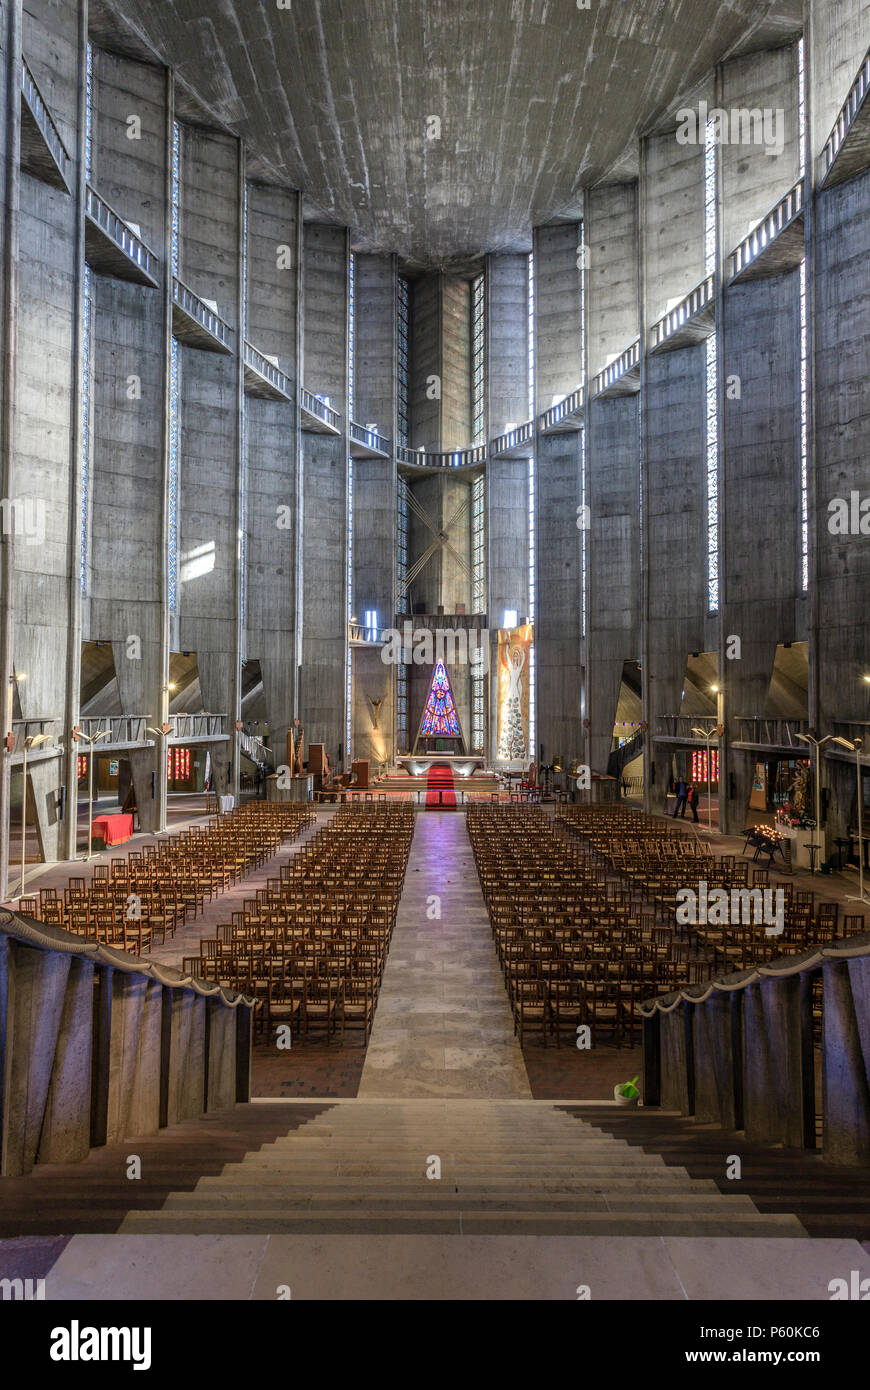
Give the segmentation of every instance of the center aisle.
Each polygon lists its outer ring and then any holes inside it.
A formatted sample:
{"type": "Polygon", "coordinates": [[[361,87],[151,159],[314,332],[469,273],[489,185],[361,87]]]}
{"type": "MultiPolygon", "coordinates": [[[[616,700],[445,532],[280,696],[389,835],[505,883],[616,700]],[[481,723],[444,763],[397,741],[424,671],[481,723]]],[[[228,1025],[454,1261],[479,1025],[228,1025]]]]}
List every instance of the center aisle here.
{"type": "Polygon", "coordinates": [[[429,811],[417,817],[405,881],[358,1094],[360,1098],[531,1098],[531,1091],[500,971],[463,814],[429,811]],[[440,901],[440,919],[426,915],[436,910],[435,898],[440,901]]]}

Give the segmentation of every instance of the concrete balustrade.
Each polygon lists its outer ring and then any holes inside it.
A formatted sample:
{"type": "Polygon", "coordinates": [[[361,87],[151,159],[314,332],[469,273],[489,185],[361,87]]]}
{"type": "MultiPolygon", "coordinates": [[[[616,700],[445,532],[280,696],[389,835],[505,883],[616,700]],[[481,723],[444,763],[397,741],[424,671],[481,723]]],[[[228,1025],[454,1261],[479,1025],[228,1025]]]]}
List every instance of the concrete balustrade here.
{"type": "Polygon", "coordinates": [[[663,996],[643,1005],[644,1101],[729,1130],[742,1130],[752,1142],[795,1149],[820,1149],[826,1162],[865,1169],[870,1159],[870,933],[836,943],[663,996]],[[821,975],[821,1086],[817,1086],[813,981],[821,975]],[[817,1143],[817,1117],[821,1120],[821,1142],[817,1143]]]}
{"type": "Polygon", "coordinates": [[[167,967],[143,963],[124,953],[14,914],[0,913],[0,1176],[21,1176],[41,1163],[81,1161],[92,1147],[154,1133],[160,1129],[249,1099],[253,1001],[167,967]]]}

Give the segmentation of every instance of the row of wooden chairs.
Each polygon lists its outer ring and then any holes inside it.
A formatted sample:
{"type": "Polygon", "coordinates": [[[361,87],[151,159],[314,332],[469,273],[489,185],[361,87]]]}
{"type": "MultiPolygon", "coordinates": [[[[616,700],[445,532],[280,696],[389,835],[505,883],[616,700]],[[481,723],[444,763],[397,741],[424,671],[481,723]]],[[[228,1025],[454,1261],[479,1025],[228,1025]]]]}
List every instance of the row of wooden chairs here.
{"type": "Polygon", "coordinates": [[[104,944],[141,954],[175,936],[177,929],[202,914],[204,904],[268,861],[287,838],[294,838],[316,818],[308,809],[283,804],[251,803],[228,814],[133,850],[128,856],[113,858],[109,864],[96,864],[89,882],[81,875],[71,876],[63,890],[50,887],[20,901],[19,910],[24,914],[104,944]]]}
{"type": "Polygon", "coordinates": [[[364,1042],[368,1040],[403,883],[413,830],[413,811],[406,803],[386,802],[342,807],[290,860],[232,915],[232,922],[218,926],[214,937],[201,940],[199,956],[184,959],[185,970],[250,995],[258,1001],[257,1024],[260,1035],[271,1040],[277,1026],[288,1026],[291,1038],[306,1039],[312,1031],[343,1043],[347,1028],[361,1028],[364,1042]]]}

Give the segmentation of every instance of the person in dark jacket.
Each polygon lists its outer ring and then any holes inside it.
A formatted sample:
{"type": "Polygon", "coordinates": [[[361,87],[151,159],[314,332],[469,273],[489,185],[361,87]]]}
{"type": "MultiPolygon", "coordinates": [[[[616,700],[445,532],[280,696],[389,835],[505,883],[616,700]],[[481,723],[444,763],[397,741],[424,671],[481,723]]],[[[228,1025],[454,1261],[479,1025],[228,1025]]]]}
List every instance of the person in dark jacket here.
{"type": "Polygon", "coordinates": [[[699,798],[699,790],[696,784],[692,784],[688,790],[688,804],[692,811],[694,824],[699,822],[698,810],[699,798]]]}
{"type": "Polygon", "coordinates": [[[682,776],[677,779],[675,786],[676,801],[673,813],[673,818],[677,818],[679,815],[684,818],[688,795],[688,787],[685,780],[682,776]]]}

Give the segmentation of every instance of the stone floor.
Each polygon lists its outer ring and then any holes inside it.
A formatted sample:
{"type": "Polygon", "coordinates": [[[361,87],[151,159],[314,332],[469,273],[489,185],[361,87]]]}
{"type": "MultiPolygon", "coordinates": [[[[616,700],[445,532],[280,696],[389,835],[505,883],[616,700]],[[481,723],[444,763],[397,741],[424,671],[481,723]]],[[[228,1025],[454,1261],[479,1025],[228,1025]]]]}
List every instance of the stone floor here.
{"type": "Polygon", "coordinates": [[[857,1241],[759,1238],[672,1237],[364,1235],[235,1235],[168,1236],[150,1235],[76,1235],[58,1251],[58,1243],[0,1241],[0,1277],[45,1277],[45,1300],[207,1300],[375,1300],[404,1301],[577,1300],[583,1287],[592,1301],[675,1300],[830,1301],[829,1283],[858,1270],[862,1279],[870,1277],[870,1255],[857,1241]]]}
{"type": "Polygon", "coordinates": [[[531,1097],[531,1091],[520,1047],[514,1036],[508,1000],[500,972],[464,817],[454,812],[428,812],[417,818],[405,882],[358,1094],[369,1099],[389,1097],[531,1097]]]}

